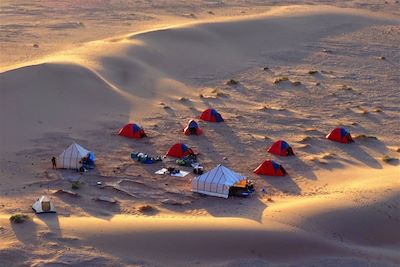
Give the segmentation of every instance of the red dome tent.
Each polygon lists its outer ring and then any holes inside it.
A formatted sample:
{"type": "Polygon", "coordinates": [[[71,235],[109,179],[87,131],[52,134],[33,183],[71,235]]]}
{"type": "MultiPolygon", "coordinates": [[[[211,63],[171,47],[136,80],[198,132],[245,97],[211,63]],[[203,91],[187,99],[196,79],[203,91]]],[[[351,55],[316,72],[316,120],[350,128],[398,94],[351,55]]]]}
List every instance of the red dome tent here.
{"type": "Polygon", "coordinates": [[[199,127],[196,121],[194,120],[190,120],[187,125],[184,129],[183,131],[185,135],[200,135],[202,134],[202,130],[199,127]]]}
{"type": "Polygon", "coordinates": [[[274,142],[268,150],[269,153],[274,154],[280,156],[287,156],[294,155],[293,150],[289,145],[288,143],[282,140],[277,140],[279,141],[274,142]]]}
{"type": "Polygon", "coordinates": [[[127,137],[132,138],[139,139],[145,137],[146,137],[146,135],[143,129],[138,124],[132,123],[128,123],[119,131],[118,135],[127,137]]]}
{"type": "Polygon", "coordinates": [[[224,121],[221,115],[214,109],[208,109],[204,111],[203,112],[200,117],[201,120],[211,122],[222,122],[224,121]]]}
{"type": "Polygon", "coordinates": [[[282,167],[283,166],[272,160],[266,160],[256,168],[253,172],[256,174],[260,175],[277,176],[283,176],[287,174],[286,170],[282,167]]]}
{"type": "Polygon", "coordinates": [[[180,158],[189,156],[190,155],[194,155],[194,154],[193,150],[186,146],[185,144],[181,143],[176,143],[169,149],[166,155],[172,157],[180,158]]]}
{"type": "Polygon", "coordinates": [[[350,134],[346,129],[342,128],[336,128],[330,132],[326,137],[327,139],[341,143],[349,143],[354,142],[350,134]]]}

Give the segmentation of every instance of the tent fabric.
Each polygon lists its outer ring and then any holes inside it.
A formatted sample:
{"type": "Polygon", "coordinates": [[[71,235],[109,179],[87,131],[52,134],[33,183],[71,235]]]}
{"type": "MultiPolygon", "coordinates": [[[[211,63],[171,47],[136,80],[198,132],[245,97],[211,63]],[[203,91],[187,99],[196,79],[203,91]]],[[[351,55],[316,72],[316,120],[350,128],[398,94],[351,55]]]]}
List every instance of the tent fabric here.
{"type": "Polygon", "coordinates": [[[279,141],[274,142],[268,150],[269,153],[274,154],[280,156],[287,156],[294,155],[293,151],[289,144],[285,141],[281,140],[277,140],[279,141]]]}
{"type": "Polygon", "coordinates": [[[194,154],[193,150],[191,149],[186,145],[182,143],[176,143],[169,149],[166,155],[171,157],[180,158],[188,156],[194,154]]]}
{"type": "MultiPolygon", "coordinates": [[[[65,150],[61,153],[57,159],[57,167],[59,168],[72,169],[79,169],[82,165],[82,161],[81,163],[82,158],[87,157],[90,152],[78,144],[77,143],[73,143],[65,150]]],[[[90,155],[90,157],[94,159],[94,155],[90,155]]]]}
{"type": "Polygon", "coordinates": [[[341,143],[349,143],[354,142],[350,134],[346,129],[338,127],[331,131],[326,137],[327,139],[341,143]]]}
{"type": "Polygon", "coordinates": [[[197,177],[192,180],[192,191],[207,195],[220,197],[224,198],[228,198],[229,194],[229,188],[237,184],[242,184],[246,177],[229,169],[222,165],[218,165],[213,169],[197,177]]]}
{"type": "Polygon", "coordinates": [[[34,213],[43,213],[56,212],[55,208],[53,204],[50,199],[46,196],[42,196],[32,205],[32,209],[36,212],[34,213]]]}
{"type": "Polygon", "coordinates": [[[220,114],[214,109],[208,109],[204,111],[203,112],[200,117],[201,120],[211,122],[223,122],[224,120],[220,114]]]}
{"type": "Polygon", "coordinates": [[[254,171],[254,173],[259,175],[276,176],[282,176],[286,175],[286,170],[278,163],[272,160],[267,160],[260,164],[254,171]]]}
{"type": "Polygon", "coordinates": [[[190,120],[187,125],[184,129],[183,131],[185,135],[201,135],[202,133],[202,129],[200,128],[195,120],[190,120]]]}
{"type": "Polygon", "coordinates": [[[140,139],[141,138],[146,137],[146,135],[142,127],[137,124],[133,123],[128,123],[122,128],[120,130],[118,134],[118,135],[123,136],[130,138],[140,139]]]}

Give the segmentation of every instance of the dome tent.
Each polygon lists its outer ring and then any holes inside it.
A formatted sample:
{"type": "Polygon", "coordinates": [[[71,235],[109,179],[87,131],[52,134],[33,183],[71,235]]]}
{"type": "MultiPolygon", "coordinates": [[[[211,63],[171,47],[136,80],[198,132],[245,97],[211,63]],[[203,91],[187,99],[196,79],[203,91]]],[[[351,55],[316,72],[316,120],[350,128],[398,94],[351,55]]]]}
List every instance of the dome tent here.
{"type": "Polygon", "coordinates": [[[128,123],[119,131],[118,135],[127,137],[132,138],[139,139],[145,137],[146,137],[146,135],[142,127],[135,123],[128,123]]]}
{"type": "Polygon", "coordinates": [[[350,134],[346,129],[338,127],[331,131],[326,137],[327,139],[341,143],[349,143],[354,142],[350,134]]]}
{"type": "Polygon", "coordinates": [[[200,129],[196,121],[192,119],[192,120],[189,121],[187,125],[184,129],[183,131],[185,135],[201,135],[202,133],[202,129],[200,129]]]}
{"type": "Polygon", "coordinates": [[[224,120],[220,114],[214,109],[208,109],[204,111],[203,112],[200,117],[201,120],[211,122],[223,122],[224,120]]]}
{"type": "Polygon", "coordinates": [[[194,153],[192,149],[191,149],[186,145],[182,143],[176,143],[169,149],[166,155],[171,157],[180,158],[185,157],[190,155],[194,155],[194,153]]]}
{"type": "Polygon", "coordinates": [[[83,166],[82,161],[82,159],[87,158],[91,161],[92,165],[94,165],[94,153],[87,150],[78,144],[77,143],[73,143],[58,156],[57,161],[57,167],[59,168],[72,169],[78,169],[83,166]]]}
{"type": "Polygon", "coordinates": [[[274,142],[268,150],[269,153],[281,156],[287,156],[294,155],[293,150],[287,142],[282,140],[277,140],[279,141],[274,142]]]}
{"type": "Polygon", "coordinates": [[[213,196],[228,198],[229,192],[230,187],[240,184],[246,183],[246,177],[229,169],[222,165],[218,165],[218,166],[211,170],[197,177],[192,180],[192,192],[195,192],[208,195],[213,196]]]}
{"type": "Polygon", "coordinates": [[[286,170],[281,165],[276,162],[272,160],[266,160],[261,164],[253,171],[254,173],[259,175],[276,176],[283,176],[287,174],[286,170]]]}
{"type": "Polygon", "coordinates": [[[56,211],[54,206],[50,199],[46,196],[42,196],[32,205],[32,209],[33,209],[35,213],[55,213],[56,211]]]}

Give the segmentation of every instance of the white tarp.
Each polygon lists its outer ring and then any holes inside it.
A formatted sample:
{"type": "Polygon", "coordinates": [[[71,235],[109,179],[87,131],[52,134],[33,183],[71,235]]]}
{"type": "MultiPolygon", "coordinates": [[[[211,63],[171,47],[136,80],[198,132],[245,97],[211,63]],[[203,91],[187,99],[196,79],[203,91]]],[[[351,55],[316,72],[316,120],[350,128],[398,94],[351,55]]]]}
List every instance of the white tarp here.
{"type": "Polygon", "coordinates": [[[228,198],[229,194],[229,188],[242,180],[246,179],[246,177],[227,168],[221,165],[219,165],[211,170],[197,177],[192,180],[192,191],[208,195],[221,197],[228,198]]]}
{"type": "Polygon", "coordinates": [[[155,172],[155,174],[166,175],[168,175],[176,177],[184,177],[189,174],[189,172],[180,170],[178,173],[171,174],[169,173],[167,168],[163,168],[155,172]]]}
{"type": "Polygon", "coordinates": [[[61,153],[57,159],[57,168],[75,169],[79,169],[82,165],[82,163],[80,163],[81,159],[89,154],[89,151],[85,149],[81,146],[79,144],[73,143],[65,150],[61,153]]]}
{"type": "Polygon", "coordinates": [[[56,212],[55,208],[53,204],[49,198],[45,196],[42,196],[32,205],[32,209],[37,213],[54,212],[56,212]]]}

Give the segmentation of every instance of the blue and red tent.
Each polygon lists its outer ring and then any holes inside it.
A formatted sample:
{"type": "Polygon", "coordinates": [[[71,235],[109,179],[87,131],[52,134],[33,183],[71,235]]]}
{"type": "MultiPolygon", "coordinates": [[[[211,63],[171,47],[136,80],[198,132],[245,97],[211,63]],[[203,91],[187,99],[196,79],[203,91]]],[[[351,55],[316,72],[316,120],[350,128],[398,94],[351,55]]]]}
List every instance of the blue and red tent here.
{"type": "Polygon", "coordinates": [[[183,131],[185,135],[201,135],[202,133],[202,129],[200,128],[195,120],[190,120],[187,125],[184,129],[183,131]]]}
{"type": "Polygon", "coordinates": [[[142,127],[141,128],[138,124],[132,123],[128,123],[121,129],[120,130],[118,134],[119,135],[131,138],[139,139],[145,137],[146,137],[146,135],[142,127]]]}
{"type": "Polygon", "coordinates": [[[166,155],[172,157],[179,158],[186,157],[190,155],[194,155],[194,153],[192,149],[191,149],[186,145],[182,143],[176,143],[169,149],[166,155]]]}
{"type": "Polygon", "coordinates": [[[279,141],[274,142],[268,150],[268,152],[279,156],[287,156],[294,155],[293,149],[291,147],[287,142],[282,140],[277,140],[279,141]]]}
{"type": "Polygon", "coordinates": [[[254,173],[259,175],[276,176],[283,176],[287,173],[283,166],[276,162],[272,160],[266,160],[261,164],[253,171],[254,173]]]}
{"type": "Polygon", "coordinates": [[[221,115],[214,109],[208,109],[204,111],[203,112],[200,117],[201,120],[211,122],[222,122],[224,121],[221,115]]]}
{"type": "Polygon", "coordinates": [[[349,143],[354,142],[350,134],[346,129],[339,127],[331,131],[326,137],[327,139],[341,143],[349,143]]]}

